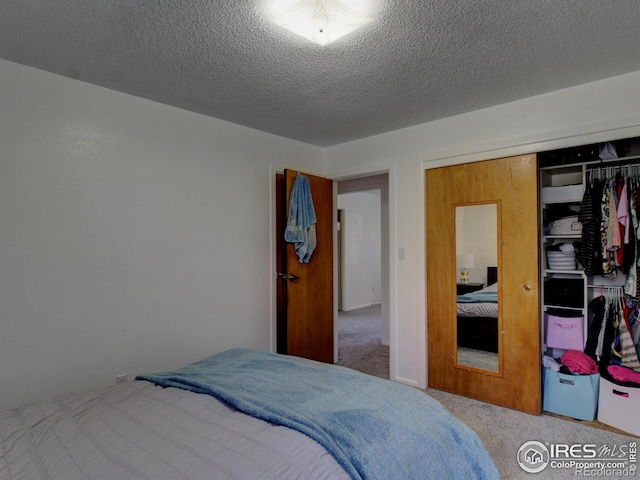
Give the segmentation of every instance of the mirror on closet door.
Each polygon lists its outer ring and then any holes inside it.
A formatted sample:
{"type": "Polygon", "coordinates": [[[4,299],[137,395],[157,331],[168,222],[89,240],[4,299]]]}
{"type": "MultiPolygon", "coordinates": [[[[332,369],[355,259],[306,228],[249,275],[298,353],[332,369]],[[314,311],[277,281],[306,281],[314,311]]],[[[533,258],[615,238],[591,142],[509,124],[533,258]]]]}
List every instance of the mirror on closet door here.
{"type": "Polygon", "coordinates": [[[463,368],[467,367],[492,372],[499,372],[498,295],[498,216],[498,203],[485,203],[483,204],[457,205],[455,211],[456,254],[457,334],[456,366],[463,368]]]}

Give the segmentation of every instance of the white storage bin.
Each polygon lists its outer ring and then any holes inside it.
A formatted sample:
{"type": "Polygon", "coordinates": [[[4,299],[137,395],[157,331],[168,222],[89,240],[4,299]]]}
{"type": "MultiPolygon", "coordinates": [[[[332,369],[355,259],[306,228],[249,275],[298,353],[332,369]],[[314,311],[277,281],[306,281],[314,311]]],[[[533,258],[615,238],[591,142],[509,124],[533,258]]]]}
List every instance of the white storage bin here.
{"type": "Polygon", "coordinates": [[[566,252],[560,251],[547,251],[548,268],[554,270],[576,270],[576,258],[575,251],[566,252]]]}
{"type": "Polygon", "coordinates": [[[637,415],[638,405],[640,405],[640,388],[620,386],[601,377],[600,379],[599,398],[597,419],[601,422],[629,433],[640,436],[640,415],[637,415]]]}
{"type": "Polygon", "coordinates": [[[576,185],[571,185],[552,187],[543,187],[542,192],[543,202],[581,201],[582,200],[583,192],[583,187],[581,183],[576,185]]]}
{"type": "Polygon", "coordinates": [[[561,218],[554,221],[549,224],[549,233],[552,235],[580,235],[582,232],[582,224],[578,220],[578,215],[561,218]]]}

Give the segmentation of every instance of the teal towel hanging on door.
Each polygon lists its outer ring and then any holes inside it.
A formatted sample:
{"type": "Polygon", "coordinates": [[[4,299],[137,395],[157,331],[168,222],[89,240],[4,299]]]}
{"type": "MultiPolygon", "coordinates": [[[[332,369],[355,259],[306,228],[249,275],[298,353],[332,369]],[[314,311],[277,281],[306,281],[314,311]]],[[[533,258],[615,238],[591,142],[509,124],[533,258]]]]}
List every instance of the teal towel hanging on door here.
{"type": "Polygon", "coordinates": [[[300,263],[308,263],[311,256],[316,246],[316,229],[315,225],[317,221],[309,182],[306,176],[298,174],[293,184],[289,200],[289,215],[284,237],[286,242],[293,243],[300,263]]]}

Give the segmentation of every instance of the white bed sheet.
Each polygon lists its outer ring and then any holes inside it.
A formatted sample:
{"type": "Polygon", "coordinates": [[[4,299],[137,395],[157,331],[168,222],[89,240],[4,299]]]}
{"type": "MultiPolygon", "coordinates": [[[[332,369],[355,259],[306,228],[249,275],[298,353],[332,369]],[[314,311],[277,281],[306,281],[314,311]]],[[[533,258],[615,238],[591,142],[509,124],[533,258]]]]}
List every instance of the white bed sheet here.
{"type": "MultiPolygon", "coordinates": [[[[498,303],[457,303],[457,316],[462,317],[491,317],[498,318],[498,303]]],[[[497,292],[498,284],[495,283],[477,292],[497,292]]]]}
{"type": "Polygon", "coordinates": [[[340,480],[350,478],[331,455],[320,445],[303,434],[285,427],[273,425],[239,412],[213,397],[173,388],[162,388],[145,381],[137,381],[111,387],[62,396],[0,413],[0,480],[148,479],[153,480],[275,479],[313,479],[340,480]]]}

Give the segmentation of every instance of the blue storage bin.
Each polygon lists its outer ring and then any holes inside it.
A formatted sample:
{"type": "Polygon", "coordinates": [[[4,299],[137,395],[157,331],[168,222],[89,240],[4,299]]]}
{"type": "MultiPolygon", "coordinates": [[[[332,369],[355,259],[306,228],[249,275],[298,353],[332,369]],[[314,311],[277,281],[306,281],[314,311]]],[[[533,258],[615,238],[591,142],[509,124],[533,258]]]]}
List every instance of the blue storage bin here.
{"type": "Polygon", "coordinates": [[[544,368],[543,375],[543,410],[577,419],[591,421],[595,420],[598,404],[600,375],[596,373],[591,375],[573,375],[556,372],[549,368],[544,368]]]}

